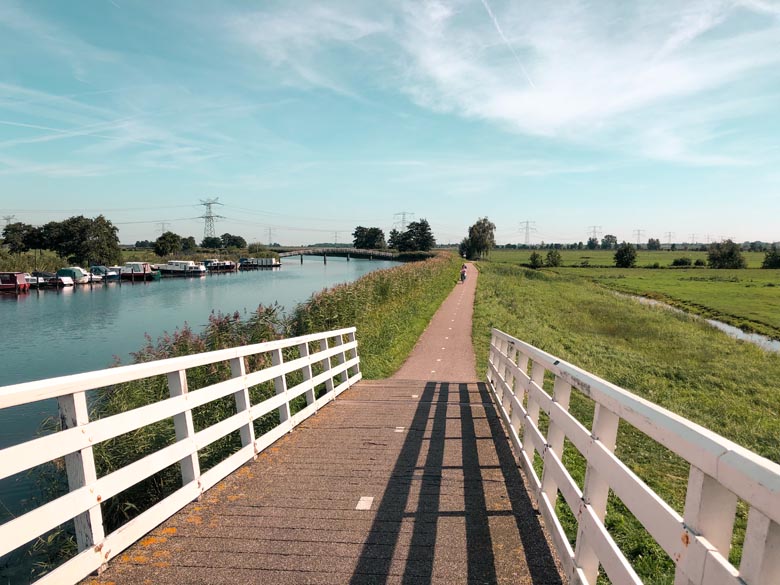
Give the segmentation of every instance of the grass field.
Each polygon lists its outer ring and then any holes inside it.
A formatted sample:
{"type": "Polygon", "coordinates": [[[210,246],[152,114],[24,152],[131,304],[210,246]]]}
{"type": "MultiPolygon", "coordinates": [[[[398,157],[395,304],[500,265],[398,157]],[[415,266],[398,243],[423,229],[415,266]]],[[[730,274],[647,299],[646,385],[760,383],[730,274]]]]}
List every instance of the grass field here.
{"type": "MultiPolygon", "coordinates": [[[[553,272],[575,278],[582,278],[619,292],[653,298],[703,317],[716,319],[750,332],[760,333],[780,340],[780,270],[757,269],[763,260],[764,253],[750,253],[745,255],[751,268],[739,270],[715,270],[707,268],[650,268],[618,269],[611,263],[612,255],[611,251],[578,251],[564,250],[562,254],[564,266],[557,268],[543,268],[542,272],[553,272]],[[588,261],[591,265],[583,267],[582,261],[588,261]]],[[[526,250],[497,250],[491,253],[490,262],[494,264],[520,265],[527,262],[530,252],[526,250]]],[[[643,258],[666,267],[679,254],[675,252],[639,252],[640,266],[643,258]]],[[[693,260],[707,257],[705,252],[686,254],[693,260]]]]}
{"type": "MultiPolygon", "coordinates": [[[[751,345],[739,342],[686,315],[643,305],[617,296],[595,283],[574,275],[527,270],[503,263],[481,262],[474,318],[473,336],[480,374],[485,372],[491,327],[498,328],[577,365],[700,424],[776,462],[780,462],[780,390],[776,384],[780,376],[780,359],[751,345]]],[[[617,454],[676,510],[682,513],[688,469],[686,462],[624,423],[620,426],[617,454]]],[[[616,497],[610,496],[606,524],[645,583],[673,583],[673,563],[616,497]]],[[[569,444],[563,458],[580,487],[584,477],[584,461],[569,444]]],[[[733,563],[740,557],[747,508],[740,504],[731,557],[733,563]]],[[[583,398],[572,401],[571,411],[588,427],[593,416],[593,405],[583,398]]],[[[559,514],[571,537],[575,526],[573,517],[559,501],[559,514]]]]}
{"type": "MultiPolygon", "coordinates": [[[[614,250],[560,250],[564,267],[614,267],[614,250]]],[[[698,259],[707,261],[707,253],[699,251],[686,251],[682,250],[674,251],[655,251],[639,250],[637,257],[637,268],[655,267],[656,262],[660,268],[671,267],[672,261],[677,258],[685,257],[689,258],[694,262],[698,259]]],[[[490,255],[490,262],[497,262],[519,264],[528,264],[532,250],[494,249],[490,255]]],[[[764,252],[742,252],[750,268],[760,268],[765,256],[764,252]]],[[[538,250],[542,257],[546,256],[548,250],[538,250]]]]}

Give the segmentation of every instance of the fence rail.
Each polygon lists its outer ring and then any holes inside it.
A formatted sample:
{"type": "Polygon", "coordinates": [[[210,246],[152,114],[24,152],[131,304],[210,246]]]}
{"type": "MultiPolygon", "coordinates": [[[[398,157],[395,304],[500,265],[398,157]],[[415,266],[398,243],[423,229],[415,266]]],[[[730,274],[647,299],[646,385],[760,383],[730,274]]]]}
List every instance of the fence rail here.
{"type": "Polygon", "coordinates": [[[614,493],[676,564],[675,585],[701,584],[770,585],[780,584],[780,466],[712,432],[494,328],[492,335],[487,376],[496,402],[571,583],[595,584],[600,565],[612,583],[629,584],[642,582],[604,525],[608,495],[614,493]],[[682,516],[635,475],[614,453],[620,419],[686,460],[690,466],[684,510],[682,516]],[[737,568],[728,562],[738,499],[750,506],[741,562],[737,568]],[[586,460],[587,466],[582,490],[561,460],[566,438],[586,460]],[[592,428],[588,429],[568,411],[572,388],[595,402],[592,428]],[[578,523],[576,538],[573,548],[555,511],[559,492],[578,523]],[[545,376],[554,378],[551,394],[544,389],[545,376]],[[546,413],[546,435],[540,422],[540,412],[546,413]],[[541,478],[534,468],[541,458],[541,478]]]}
{"type": "Polygon", "coordinates": [[[0,526],[0,557],[68,522],[74,521],[79,553],[35,583],[74,583],[99,568],[116,555],[293,428],[362,378],[354,327],[329,332],[21,384],[0,388],[0,409],[50,399],[58,400],[62,430],[0,450],[0,479],[64,458],[69,488],[68,493],[0,526]],[[101,503],[170,466],[180,465],[182,487],[110,534],[105,534],[101,503]],[[165,420],[174,422],[175,442],[99,478],[92,448],[99,443],[165,420]],[[150,379],[165,375],[170,397],[150,404],[98,420],[91,420],[87,391],[113,388],[124,383],[150,379]],[[198,454],[204,447],[237,431],[241,437],[241,448],[202,473],[198,454]],[[235,414],[197,431],[193,422],[193,410],[232,395],[235,401],[235,414]],[[196,390],[188,391],[188,369],[228,362],[231,378],[196,390]],[[277,410],[279,425],[255,437],[255,420],[277,410]],[[253,404],[249,389],[264,383],[273,384],[274,395],[253,404]],[[263,355],[272,365],[249,373],[246,359],[263,355]],[[291,402],[303,395],[306,405],[296,412],[291,411],[291,402]],[[295,355],[285,362],[285,353],[295,355]],[[289,380],[298,382],[288,388],[289,380]]]}

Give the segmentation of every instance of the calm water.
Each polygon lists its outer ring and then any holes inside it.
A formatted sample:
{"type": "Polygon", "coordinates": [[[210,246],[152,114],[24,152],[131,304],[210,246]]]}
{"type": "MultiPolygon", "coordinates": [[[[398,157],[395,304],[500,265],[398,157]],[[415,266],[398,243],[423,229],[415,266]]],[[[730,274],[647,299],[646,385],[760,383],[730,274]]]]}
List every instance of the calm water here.
{"type": "MultiPolygon", "coordinates": [[[[59,291],[41,290],[20,296],[0,295],[0,319],[3,334],[0,355],[0,386],[104,368],[112,365],[116,355],[124,363],[131,363],[129,354],[143,346],[145,332],[155,339],[165,331],[172,331],[186,323],[197,331],[206,323],[211,312],[253,311],[260,304],[278,303],[289,310],[321,289],[340,283],[354,280],[371,271],[396,265],[396,262],[330,258],[324,265],[322,257],[305,257],[303,265],[297,257],[284,259],[282,268],[215,275],[196,279],[164,279],[158,282],[76,287],[59,291]]],[[[35,437],[42,419],[57,411],[53,400],[0,411],[0,448],[35,437]]],[[[27,476],[0,481],[0,522],[24,510],[32,487],[27,476]]]]}

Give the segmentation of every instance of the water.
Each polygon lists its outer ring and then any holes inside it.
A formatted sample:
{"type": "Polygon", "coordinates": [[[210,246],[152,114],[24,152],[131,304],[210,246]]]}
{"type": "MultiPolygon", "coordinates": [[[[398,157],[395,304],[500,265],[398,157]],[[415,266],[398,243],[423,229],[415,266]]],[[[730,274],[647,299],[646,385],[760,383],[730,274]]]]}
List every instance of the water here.
{"type": "MultiPolygon", "coordinates": [[[[205,325],[211,312],[252,312],[260,304],[268,305],[277,302],[288,310],[323,288],[354,280],[371,271],[397,265],[390,261],[329,258],[325,265],[321,257],[306,257],[303,264],[296,257],[283,259],[283,268],[213,275],[195,279],[178,278],[146,283],[114,283],[92,287],[81,286],[59,291],[49,290],[34,291],[22,296],[0,295],[0,320],[4,340],[0,346],[0,385],[4,386],[34,380],[106,368],[118,358],[124,363],[131,363],[130,354],[143,346],[145,332],[155,339],[165,331],[172,332],[186,322],[196,331],[205,325]]],[[[0,448],[35,438],[42,419],[56,412],[56,402],[51,400],[0,411],[0,448]]],[[[0,481],[0,522],[25,511],[33,487],[26,475],[0,481]]]]}
{"type": "MultiPolygon", "coordinates": [[[[760,347],[766,351],[780,352],[780,340],[774,340],[767,336],[760,334],[746,332],[736,327],[714,319],[704,319],[707,323],[734,338],[751,343],[760,347]]],[[[663,307],[665,309],[674,311],[698,318],[702,318],[657,300],[646,297],[616,293],[620,296],[625,296],[636,300],[641,304],[663,307]]]]}

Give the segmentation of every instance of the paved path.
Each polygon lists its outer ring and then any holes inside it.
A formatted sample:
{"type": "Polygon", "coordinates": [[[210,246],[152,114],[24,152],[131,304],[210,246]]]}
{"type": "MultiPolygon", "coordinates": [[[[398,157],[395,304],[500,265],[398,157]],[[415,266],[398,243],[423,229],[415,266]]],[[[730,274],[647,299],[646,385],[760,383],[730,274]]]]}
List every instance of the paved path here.
{"type": "Polygon", "coordinates": [[[335,584],[561,584],[558,568],[485,385],[475,381],[473,357],[464,371],[466,341],[470,347],[470,315],[476,277],[473,267],[465,285],[456,286],[399,374],[419,378],[362,381],[264,452],[257,460],[244,466],[113,561],[104,575],[86,581],[93,584],[335,584]],[[457,348],[459,358],[453,363],[441,347],[457,348]]]}
{"type": "Polygon", "coordinates": [[[473,308],[478,272],[472,264],[467,264],[467,281],[456,285],[454,290],[443,303],[418,341],[411,355],[399,370],[394,374],[393,379],[452,381],[461,382],[478,382],[472,339],[472,322],[473,308]]]}

